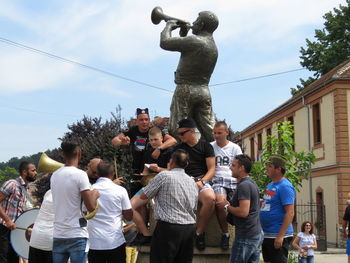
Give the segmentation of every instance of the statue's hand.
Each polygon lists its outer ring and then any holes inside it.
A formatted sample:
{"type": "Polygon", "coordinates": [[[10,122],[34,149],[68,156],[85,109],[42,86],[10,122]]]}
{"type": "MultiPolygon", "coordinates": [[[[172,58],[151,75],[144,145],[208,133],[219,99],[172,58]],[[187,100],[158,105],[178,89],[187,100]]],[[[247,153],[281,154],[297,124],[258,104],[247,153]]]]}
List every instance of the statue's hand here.
{"type": "Polygon", "coordinates": [[[180,26],[176,20],[168,20],[166,24],[167,27],[171,30],[173,30],[180,27],[180,26]]]}

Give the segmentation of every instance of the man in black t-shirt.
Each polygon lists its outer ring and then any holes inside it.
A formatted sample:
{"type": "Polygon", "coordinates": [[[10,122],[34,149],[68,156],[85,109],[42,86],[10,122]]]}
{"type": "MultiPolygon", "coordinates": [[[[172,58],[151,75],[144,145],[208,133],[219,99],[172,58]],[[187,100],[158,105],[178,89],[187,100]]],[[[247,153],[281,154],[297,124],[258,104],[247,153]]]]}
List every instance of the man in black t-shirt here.
{"type": "Polygon", "coordinates": [[[189,153],[189,165],[185,168],[185,172],[194,178],[199,189],[199,201],[202,205],[199,214],[196,232],[196,246],[198,250],[205,250],[205,240],[204,231],[215,209],[215,194],[209,183],[215,173],[215,154],[213,148],[209,142],[199,141],[195,133],[196,123],[191,119],[184,119],[178,122],[178,134],[182,142],[174,148],[176,149],[182,149],[189,153]]]}
{"type": "Polygon", "coordinates": [[[263,239],[263,235],[259,217],[260,208],[259,195],[259,190],[257,184],[248,176],[252,166],[252,160],[246,155],[241,154],[234,157],[231,167],[233,177],[237,178],[238,184],[232,200],[231,204],[226,200],[217,203],[217,207],[223,209],[228,213],[233,215],[233,222],[235,226],[235,239],[232,245],[232,249],[230,262],[259,262],[260,254],[260,249],[263,239]]]}
{"type": "MultiPolygon", "coordinates": [[[[147,147],[148,141],[148,132],[150,128],[150,119],[148,111],[148,108],[142,109],[138,108],[136,112],[137,117],[136,120],[136,126],[132,126],[129,130],[121,133],[112,139],[112,144],[116,146],[125,145],[130,145],[132,153],[133,159],[132,168],[134,173],[141,174],[144,168],[145,159],[145,152],[147,147]]],[[[164,139],[163,140],[164,142],[162,146],[155,150],[151,155],[156,159],[158,158],[162,149],[166,149],[176,144],[176,139],[166,133],[167,134],[163,134],[164,139]]],[[[139,190],[142,186],[138,186],[135,190],[139,190]]]]}

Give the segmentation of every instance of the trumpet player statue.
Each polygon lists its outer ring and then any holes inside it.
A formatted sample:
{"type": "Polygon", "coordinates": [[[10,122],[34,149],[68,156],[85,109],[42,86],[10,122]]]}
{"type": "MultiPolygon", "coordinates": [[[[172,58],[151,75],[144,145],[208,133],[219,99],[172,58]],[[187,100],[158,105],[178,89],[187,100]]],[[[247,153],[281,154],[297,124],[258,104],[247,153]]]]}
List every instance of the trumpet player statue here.
{"type": "Polygon", "coordinates": [[[186,118],[190,118],[194,119],[202,136],[208,142],[213,141],[212,130],[215,123],[210,92],[208,86],[209,81],[216,64],[218,55],[218,51],[213,37],[213,33],[218,26],[218,19],[216,15],[209,11],[204,11],[199,13],[198,17],[191,26],[183,21],[168,17],[165,20],[167,21],[164,29],[161,33],[160,44],[161,48],[170,51],[177,51],[181,53],[180,61],[175,73],[175,77],[176,89],[173,96],[170,109],[171,113],[169,123],[169,129],[175,135],[178,121],[186,118]],[[180,37],[172,37],[172,31],[180,27],[180,37]],[[191,27],[193,35],[187,36],[187,31],[191,27]],[[187,26],[188,29],[184,30],[187,26]]]}

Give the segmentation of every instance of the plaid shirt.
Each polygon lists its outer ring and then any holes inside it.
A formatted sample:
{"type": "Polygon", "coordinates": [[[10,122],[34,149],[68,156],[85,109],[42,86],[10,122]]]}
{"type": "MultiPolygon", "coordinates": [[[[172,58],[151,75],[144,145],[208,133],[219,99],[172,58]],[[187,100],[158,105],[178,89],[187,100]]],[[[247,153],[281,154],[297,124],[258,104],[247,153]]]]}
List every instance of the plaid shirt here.
{"type": "MultiPolygon", "coordinates": [[[[12,179],[5,182],[0,189],[1,193],[7,197],[1,202],[2,209],[3,208],[5,213],[9,216],[12,221],[14,221],[20,214],[26,210],[26,206],[27,200],[26,194],[22,191],[21,185],[27,189],[27,188],[24,181],[22,177],[20,177],[16,179],[12,179]]],[[[0,223],[3,224],[5,223],[3,219],[1,217],[0,219],[0,223]]]]}
{"type": "Polygon", "coordinates": [[[155,196],[155,219],[174,224],[194,224],[196,220],[195,210],[197,209],[198,195],[198,189],[193,179],[185,173],[184,169],[175,168],[170,171],[162,171],[142,190],[149,199],[155,196]]]}

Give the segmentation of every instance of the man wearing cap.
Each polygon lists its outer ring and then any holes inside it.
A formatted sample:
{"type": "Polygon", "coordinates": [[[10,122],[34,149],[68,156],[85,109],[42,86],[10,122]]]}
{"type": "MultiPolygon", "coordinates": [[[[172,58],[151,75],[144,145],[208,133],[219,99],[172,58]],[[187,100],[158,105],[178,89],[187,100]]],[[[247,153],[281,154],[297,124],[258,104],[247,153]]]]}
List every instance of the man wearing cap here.
{"type": "Polygon", "coordinates": [[[286,160],[280,155],[271,155],[267,169],[267,175],[271,178],[272,182],[268,184],[264,194],[260,215],[260,219],[264,234],[264,239],[262,247],[263,258],[265,262],[278,263],[287,263],[289,245],[293,238],[293,229],[292,222],[294,215],[295,189],[288,179],[284,178],[285,170],[285,164],[286,160]]]}
{"type": "Polygon", "coordinates": [[[196,124],[193,119],[184,119],[178,122],[178,134],[182,142],[174,148],[176,149],[182,149],[189,153],[189,165],[184,169],[189,176],[193,177],[200,191],[199,196],[199,201],[201,204],[196,232],[196,246],[198,250],[205,250],[205,238],[204,231],[215,209],[215,193],[208,182],[212,179],[215,173],[215,154],[212,145],[208,142],[200,141],[195,134],[196,124]]]}
{"type": "MultiPolygon", "coordinates": [[[[139,174],[143,172],[145,162],[144,155],[148,141],[148,132],[150,128],[150,119],[149,115],[148,108],[143,109],[137,108],[136,115],[137,115],[136,122],[136,126],[133,126],[128,130],[119,134],[112,140],[112,144],[116,146],[125,145],[132,145],[132,150],[133,162],[132,167],[134,172],[139,174]]],[[[162,130],[164,143],[153,152],[152,156],[156,159],[160,156],[160,151],[168,148],[176,144],[176,139],[169,135],[166,130],[162,130]]],[[[141,185],[135,190],[138,191],[141,185]]]]}

